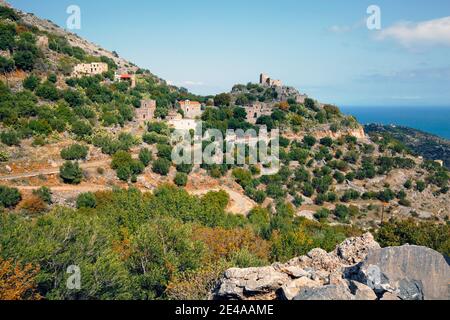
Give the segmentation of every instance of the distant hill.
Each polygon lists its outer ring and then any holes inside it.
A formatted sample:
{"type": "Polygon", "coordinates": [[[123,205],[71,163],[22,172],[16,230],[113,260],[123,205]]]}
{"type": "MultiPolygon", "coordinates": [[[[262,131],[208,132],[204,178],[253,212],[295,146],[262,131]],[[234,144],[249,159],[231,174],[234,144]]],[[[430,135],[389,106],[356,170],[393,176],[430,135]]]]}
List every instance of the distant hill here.
{"type": "Polygon", "coordinates": [[[424,132],[419,130],[407,127],[390,125],[369,124],[365,126],[366,133],[372,136],[375,134],[387,134],[398,140],[408,147],[412,152],[429,160],[443,160],[446,167],[450,169],[450,141],[429,133],[424,132]]]}

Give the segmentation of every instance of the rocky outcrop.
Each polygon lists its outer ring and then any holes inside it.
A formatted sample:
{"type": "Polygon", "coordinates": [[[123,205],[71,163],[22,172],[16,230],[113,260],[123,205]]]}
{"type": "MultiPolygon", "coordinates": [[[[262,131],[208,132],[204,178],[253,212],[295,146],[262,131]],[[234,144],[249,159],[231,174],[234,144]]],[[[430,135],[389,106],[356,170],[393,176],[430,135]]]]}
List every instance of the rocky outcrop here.
{"type": "Polygon", "coordinates": [[[450,268],[444,257],[436,251],[424,247],[410,246],[395,247],[382,249],[369,232],[361,237],[350,238],[338,245],[335,250],[329,253],[321,249],[314,249],[304,256],[296,258],[284,264],[276,263],[269,267],[227,270],[212,294],[213,299],[264,300],[270,299],[293,300],[408,300],[449,299],[448,292],[448,282],[450,278],[450,268]]]}
{"type": "Polygon", "coordinates": [[[406,246],[386,248],[370,252],[366,258],[359,267],[358,280],[372,288],[376,292],[380,294],[387,292],[393,293],[401,299],[406,300],[435,300],[450,299],[449,292],[450,271],[448,263],[442,255],[431,249],[415,246],[410,246],[406,246]]]}

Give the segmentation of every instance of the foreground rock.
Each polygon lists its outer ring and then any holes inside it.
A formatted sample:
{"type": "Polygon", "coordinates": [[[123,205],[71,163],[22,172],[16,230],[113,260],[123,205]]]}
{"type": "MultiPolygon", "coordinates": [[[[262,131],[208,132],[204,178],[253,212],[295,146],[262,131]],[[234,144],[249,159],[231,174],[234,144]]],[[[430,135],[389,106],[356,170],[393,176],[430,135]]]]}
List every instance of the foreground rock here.
{"type": "Polygon", "coordinates": [[[321,249],[314,249],[304,256],[293,259],[285,264],[277,263],[269,267],[240,269],[235,268],[227,270],[212,294],[213,299],[264,300],[272,299],[291,300],[425,300],[438,299],[449,300],[448,285],[450,278],[450,268],[444,257],[436,251],[424,247],[410,246],[395,247],[382,249],[369,232],[361,237],[347,239],[332,252],[328,253],[321,249]]]}

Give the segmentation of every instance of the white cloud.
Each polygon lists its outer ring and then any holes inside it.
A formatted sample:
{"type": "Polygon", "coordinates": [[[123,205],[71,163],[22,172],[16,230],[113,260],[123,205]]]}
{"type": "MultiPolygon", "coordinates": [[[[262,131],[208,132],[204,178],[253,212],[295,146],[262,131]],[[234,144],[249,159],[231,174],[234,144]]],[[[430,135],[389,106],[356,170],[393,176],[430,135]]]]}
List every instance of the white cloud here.
{"type": "Polygon", "coordinates": [[[401,22],[394,25],[381,31],[377,36],[378,40],[391,39],[397,41],[402,45],[406,47],[423,46],[430,46],[439,45],[450,46],[450,16],[442,18],[415,23],[409,22],[401,22]]]}
{"type": "Polygon", "coordinates": [[[183,82],[184,85],[193,86],[203,86],[204,84],[203,82],[199,81],[194,81],[188,80],[183,82]]]}
{"type": "Polygon", "coordinates": [[[328,28],[328,31],[338,34],[351,32],[361,28],[361,27],[365,26],[366,20],[364,19],[362,19],[356,22],[351,25],[334,25],[328,28]]]}

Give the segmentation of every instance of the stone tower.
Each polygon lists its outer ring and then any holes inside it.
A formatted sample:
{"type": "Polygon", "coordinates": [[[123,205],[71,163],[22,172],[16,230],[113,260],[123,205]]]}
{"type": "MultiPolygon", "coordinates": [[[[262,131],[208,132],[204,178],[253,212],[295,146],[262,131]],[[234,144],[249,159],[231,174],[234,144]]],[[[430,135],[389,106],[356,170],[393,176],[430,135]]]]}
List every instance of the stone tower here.
{"type": "Polygon", "coordinates": [[[268,83],[270,79],[268,75],[264,73],[261,73],[260,78],[260,83],[261,85],[265,85],[268,84],[268,83]]]}

